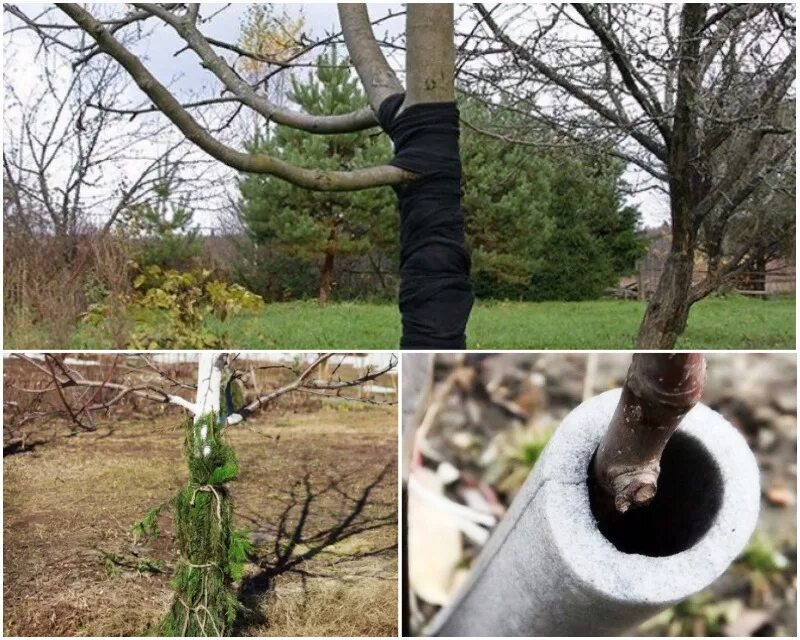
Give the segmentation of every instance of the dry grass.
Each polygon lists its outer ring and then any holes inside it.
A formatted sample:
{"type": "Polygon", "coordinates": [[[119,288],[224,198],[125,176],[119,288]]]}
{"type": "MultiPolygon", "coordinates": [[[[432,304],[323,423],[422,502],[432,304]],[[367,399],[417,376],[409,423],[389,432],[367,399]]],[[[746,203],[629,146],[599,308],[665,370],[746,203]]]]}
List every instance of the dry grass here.
{"type": "MultiPolygon", "coordinates": [[[[254,612],[237,631],[243,635],[395,635],[397,630],[396,503],[396,419],[393,409],[353,406],[348,410],[326,407],[314,413],[270,413],[231,431],[231,442],[239,453],[242,474],[231,487],[239,525],[249,526],[259,551],[245,581],[243,595],[254,612]],[[308,516],[300,518],[304,505],[308,516]]],[[[27,453],[6,457],[4,467],[4,635],[128,635],[141,633],[164,613],[170,599],[169,568],[175,561],[168,516],[161,519],[163,536],[144,547],[133,549],[129,527],[151,507],[171,497],[185,481],[178,416],[142,422],[119,422],[101,427],[98,432],[53,440],[27,453]],[[108,572],[99,549],[132,558],[150,558],[167,562],[167,572],[151,574],[125,570],[108,572]]]]}
{"type": "MultiPolygon", "coordinates": [[[[105,294],[121,295],[131,291],[131,284],[129,260],[133,250],[130,242],[121,236],[110,234],[103,237],[90,231],[72,236],[43,238],[22,233],[5,232],[3,239],[4,280],[3,285],[4,315],[4,332],[15,336],[19,346],[26,348],[67,348],[82,315],[92,302],[96,302],[105,294]]],[[[110,343],[117,347],[125,346],[130,320],[115,313],[105,326],[110,343]]]]}
{"type": "Polygon", "coordinates": [[[270,612],[270,623],[266,631],[269,636],[334,636],[396,635],[397,630],[396,623],[388,624],[386,611],[397,611],[397,584],[391,581],[357,580],[348,582],[325,581],[308,588],[305,593],[301,585],[287,585],[270,595],[267,605],[270,612]]]}

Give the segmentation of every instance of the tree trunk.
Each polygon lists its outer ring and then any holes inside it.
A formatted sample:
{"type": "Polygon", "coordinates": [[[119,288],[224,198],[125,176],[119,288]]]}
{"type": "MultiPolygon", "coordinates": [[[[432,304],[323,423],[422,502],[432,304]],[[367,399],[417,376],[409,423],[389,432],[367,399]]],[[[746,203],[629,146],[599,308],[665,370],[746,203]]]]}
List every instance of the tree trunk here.
{"type": "Polygon", "coordinates": [[[635,346],[641,349],[672,349],[681,333],[685,330],[691,303],[691,292],[697,231],[695,212],[702,201],[708,182],[699,163],[700,147],[697,135],[699,128],[698,100],[699,82],[699,60],[702,34],[708,9],[708,5],[688,4],[682,8],[673,130],[668,152],[668,167],[672,232],[671,249],[655,292],[649,303],[639,330],[635,346]]]}
{"type": "Polygon", "coordinates": [[[333,285],[335,256],[336,254],[336,245],[337,229],[341,221],[335,216],[331,206],[331,210],[327,213],[331,217],[330,228],[324,253],[320,274],[319,303],[324,305],[330,301],[333,285]]]}
{"type": "Polygon", "coordinates": [[[383,129],[395,142],[395,155],[389,164],[413,175],[414,179],[395,189],[399,197],[401,250],[399,304],[402,322],[401,349],[466,349],[466,326],[473,303],[473,292],[469,281],[470,259],[464,236],[464,217],[461,208],[461,167],[458,147],[459,117],[454,101],[454,5],[439,3],[409,3],[406,12],[406,94],[386,61],[372,34],[365,5],[339,3],[339,11],[348,52],[383,129]]]}
{"type": "Polygon", "coordinates": [[[454,100],[454,10],[452,4],[420,3],[407,5],[406,34],[406,95],[392,121],[380,117],[381,123],[395,141],[395,157],[391,162],[418,175],[418,179],[400,190],[401,233],[400,306],[403,329],[401,349],[466,349],[466,327],[473,302],[473,292],[469,281],[470,257],[465,244],[464,217],[461,208],[461,169],[459,145],[459,119],[454,100]]]}
{"type": "Polygon", "coordinates": [[[686,328],[691,304],[690,299],[694,261],[693,251],[685,252],[672,251],[668,256],[657,287],[649,302],[635,343],[638,349],[673,349],[678,338],[686,328]]]}
{"type": "Polygon", "coordinates": [[[236,477],[238,470],[235,454],[223,439],[224,419],[220,420],[220,401],[224,356],[206,350],[199,355],[197,392],[194,419],[187,422],[185,449],[189,471],[189,482],[173,499],[174,515],[174,534],[180,551],[179,564],[173,583],[175,591],[170,611],[159,627],[161,635],[186,637],[231,635],[233,624],[241,608],[231,585],[239,579],[251,546],[246,532],[234,530],[232,523],[232,505],[225,484],[236,477]]]}
{"type": "Polygon", "coordinates": [[[656,494],[662,454],[669,440],[686,414],[699,402],[705,385],[706,367],[703,353],[638,353],[633,355],[618,406],[595,454],[589,483],[592,506],[600,526],[625,526],[618,516],[633,508],[640,508],[651,503],[656,494]]]}
{"type": "Polygon", "coordinates": [[[454,10],[452,4],[436,3],[415,3],[407,5],[406,35],[407,39],[406,60],[407,77],[405,107],[420,103],[453,102],[455,93],[454,84],[455,47],[454,42],[454,10]]]}
{"type": "MultiPolygon", "coordinates": [[[[751,272],[750,280],[748,288],[754,291],[766,292],[766,275],[768,261],[763,254],[759,254],[753,261],[753,266],[751,272]]],[[[762,297],[762,299],[766,299],[766,297],[762,297]]]]}
{"type": "Polygon", "coordinates": [[[321,270],[321,274],[319,294],[319,304],[326,304],[330,301],[332,288],[333,288],[334,265],[335,255],[330,249],[325,252],[321,270]]]}
{"type": "Polygon", "coordinates": [[[201,422],[203,416],[210,413],[219,414],[220,404],[220,392],[222,377],[222,356],[212,351],[204,351],[199,354],[198,361],[198,380],[196,398],[196,408],[195,423],[201,422]]]}

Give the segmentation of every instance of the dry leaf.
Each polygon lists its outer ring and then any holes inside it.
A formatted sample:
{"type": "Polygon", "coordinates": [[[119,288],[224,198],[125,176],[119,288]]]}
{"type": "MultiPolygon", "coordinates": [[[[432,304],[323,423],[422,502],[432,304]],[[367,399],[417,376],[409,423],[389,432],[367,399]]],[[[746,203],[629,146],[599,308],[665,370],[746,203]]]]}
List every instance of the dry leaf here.
{"type": "MultiPolygon", "coordinates": [[[[453,589],[456,569],[461,560],[463,551],[463,542],[462,535],[452,518],[444,514],[426,499],[413,491],[408,492],[408,531],[409,577],[411,588],[422,599],[432,604],[443,605],[447,602],[453,589]]],[[[412,472],[415,481],[427,490],[437,494],[443,494],[443,483],[436,473],[424,467],[417,467],[412,472]]]]}
{"type": "Polygon", "coordinates": [[[785,507],[792,506],[795,502],[795,496],[789,488],[782,483],[774,483],[766,492],[766,497],[769,503],[774,506],[785,507]]]}

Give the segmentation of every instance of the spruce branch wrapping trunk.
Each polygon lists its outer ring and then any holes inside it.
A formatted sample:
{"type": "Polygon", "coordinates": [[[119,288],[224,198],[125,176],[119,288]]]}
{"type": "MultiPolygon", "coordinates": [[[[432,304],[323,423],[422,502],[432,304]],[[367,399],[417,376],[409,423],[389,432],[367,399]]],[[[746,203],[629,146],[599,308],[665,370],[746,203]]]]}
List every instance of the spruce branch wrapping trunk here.
{"type": "Polygon", "coordinates": [[[247,530],[236,530],[232,523],[232,505],[226,484],[237,477],[239,469],[234,450],[223,439],[224,417],[220,420],[220,404],[222,380],[226,356],[204,351],[199,357],[196,414],[194,418],[187,420],[185,431],[185,451],[189,472],[188,484],[174,499],[174,529],[180,555],[179,566],[172,583],[175,593],[170,610],[158,629],[163,635],[189,637],[230,635],[241,606],[233,590],[233,584],[241,578],[244,565],[252,548],[247,530]]]}
{"type": "Polygon", "coordinates": [[[207,413],[199,421],[187,421],[185,447],[189,469],[189,482],[174,499],[174,529],[180,555],[179,567],[173,580],[174,596],[170,612],[162,623],[160,631],[166,636],[229,636],[241,607],[231,586],[241,578],[244,564],[251,547],[246,530],[235,530],[232,523],[232,506],[226,483],[236,478],[238,467],[234,451],[222,438],[220,421],[215,413],[207,413]],[[201,452],[198,452],[198,429],[206,430],[201,452]]]}

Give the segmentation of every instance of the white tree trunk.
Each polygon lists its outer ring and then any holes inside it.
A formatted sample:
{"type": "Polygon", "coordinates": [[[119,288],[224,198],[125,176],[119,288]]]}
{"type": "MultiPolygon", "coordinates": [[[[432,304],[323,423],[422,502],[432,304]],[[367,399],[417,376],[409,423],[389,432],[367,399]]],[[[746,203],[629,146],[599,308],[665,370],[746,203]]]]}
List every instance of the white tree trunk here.
{"type": "Polygon", "coordinates": [[[220,396],[222,377],[222,371],[224,364],[224,354],[211,351],[204,351],[199,354],[197,392],[194,421],[197,426],[194,434],[196,455],[201,456],[207,456],[210,452],[210,448],[207,444],[207,425],[203,423],[199,424],[203,418],[209,414],[219,415],[220,407],[220,396]]]}

